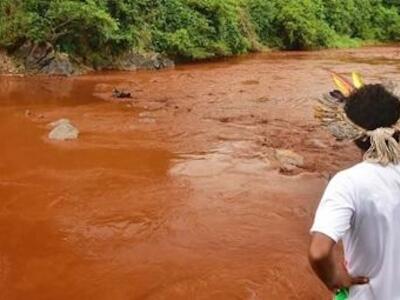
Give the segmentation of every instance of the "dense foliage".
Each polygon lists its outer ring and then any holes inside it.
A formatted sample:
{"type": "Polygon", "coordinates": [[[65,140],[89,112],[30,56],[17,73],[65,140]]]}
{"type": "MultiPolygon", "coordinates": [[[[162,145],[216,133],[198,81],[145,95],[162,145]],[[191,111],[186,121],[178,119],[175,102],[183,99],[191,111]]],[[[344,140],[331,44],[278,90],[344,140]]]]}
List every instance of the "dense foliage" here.
{"type": "Polygon", "coordinates": [[[93,59],[103,59],[117,55],[131,49],[138,51],[156,51],[183,58],[196,59],[237,54],[259,49],[263,46],[284,49],[311,49],[323,47],[351,46],[364,41],[400,41],[400,1],[394,0],[225,0],[0,0],[0,47],[5,47],[12,51],[28,40],[39,42],[45,41],[53,44],[58,50],[78,56],[93,59]]]}

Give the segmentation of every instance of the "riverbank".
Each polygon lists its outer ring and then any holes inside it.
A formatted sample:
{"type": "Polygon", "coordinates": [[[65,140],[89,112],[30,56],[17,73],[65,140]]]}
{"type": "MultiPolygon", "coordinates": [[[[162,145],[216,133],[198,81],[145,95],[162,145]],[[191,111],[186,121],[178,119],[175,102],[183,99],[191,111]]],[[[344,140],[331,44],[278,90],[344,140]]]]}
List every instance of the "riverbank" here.
{"type": "MultiPolygon", "coordinates": [[[[230,57],[212,58],[194,61],[193,62],[187,61],[175,63],[175,61],[167,56],[156,53],[141,53],[129,52],[114,59],[107,63],[100,66],[86,65],[79,59],[74,59],[65,54],[56,53],[52,46],[46,45],[38,47],[27,46],[27,50],[23,50],[15,55],[9,55],[6,50],[0,50],[0,75],[17,75],[21,76],[28,75],[46,75],[63,76],[82,75],[90,73],[105,71],[128,71],[151,70],[159,70],[192,63],[205,63],[205,64],[227,59],[232,61],[249,56],[266,53],[273,55],[280,52],[279,50],[267,49],[262,50],[245,55],[230,57]]],[[[379,49],[387,47],[396,47],[399,45],[395,43],[386,44],[381,42],[372,41],[368,41],[351,48],[333,49],[325,51],[348,53],[364,49],[370,49],[374,48],[379,49]]],[[[289,51],[295,55],[298,53],[306,53],[303,51],[289,51]]],[[[309,51],[311,54],[315,51],[309,51]]]]}
{"type": "Polygon", "coordinates": [[[112,70],[119,71],[156,70],[173,67],[175,65],[174,61],[162,55],[155,53],[142,53],[128,52],[105,63],[100,66],[90,65],[86,65],[83,60],[74,58],[64,53],[57,53],[51,45],[45,43],[32,45],[28,44],[22,47],[18,52],[13,55],[9,55],[5,50],[0,50],[0,75],[36,75],[40,74],[45,75],[66,76],[77,75],[81,75],[96,71],[112,70]]]}
{"type": "Polygon", "coordinates": [[[10,75],[14,74],[14,75],[18,74],[23,73],[23,71],[18,69],[17,66],[16,62],[9,56],[5,50],[1,50],[0,48],[0,75],[5,75],[9,74],[10,75]]]}
{"type": "Polygon", "coordinates": [[[354,47],[369,41],[386,42],[395,42],[400,40],[400,5],[392,1],[354,0],[339,1],[325,0],[312,1],[306,0],[179,0],[107,1],[103,0],[67,1],[25,1],[3,0],[0,6],[0,49],[6,49],[16,63],[18,68],[24,68],[24,72],[61,73],[69,74],[81,73],[88,67],[95,70],[118,69],[159,68],[173,61],[195,61],[214,58],[235,56],[267,49],[294,50],[309,50],[354,47]]]}

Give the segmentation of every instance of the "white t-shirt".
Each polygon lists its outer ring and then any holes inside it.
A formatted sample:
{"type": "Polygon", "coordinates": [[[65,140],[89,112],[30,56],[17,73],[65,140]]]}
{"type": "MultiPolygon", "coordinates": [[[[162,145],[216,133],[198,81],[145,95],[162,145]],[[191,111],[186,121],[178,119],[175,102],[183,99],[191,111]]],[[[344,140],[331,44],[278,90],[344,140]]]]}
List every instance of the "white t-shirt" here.
{"type": "Polygon", "coordinates": [[[343,240],[346,261],[349,273],[353,276],[367,276],[370,280],[370,284],[351,287],[350,294],[350,300],[400,300],[400,165],[390,165],[386,167],[374,163],[363,162],[339,173],[331,180],[324,194],[316,214],[314,224],[310,232],[319,232],[328,236],[337,242],[343,240]]]}

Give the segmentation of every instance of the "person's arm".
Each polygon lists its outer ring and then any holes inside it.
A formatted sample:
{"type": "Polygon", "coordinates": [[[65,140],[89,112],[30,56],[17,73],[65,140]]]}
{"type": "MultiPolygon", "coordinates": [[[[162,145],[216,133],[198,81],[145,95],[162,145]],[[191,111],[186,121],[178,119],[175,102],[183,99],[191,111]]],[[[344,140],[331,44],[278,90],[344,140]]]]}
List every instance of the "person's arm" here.
{"type": "Polygon", "coordinates": [[[340,263],[335,260],[334,249],[336,242],[327,236],[319,232],[315,232],[312,237],[309,253],[309,260],[312,267],[316,274],[327,287],[329,289],[334,292],[342,288],[348,288],[354,285],[366,284],[369,282],[368,278],[362,277],[351,277],[345,268],[343,263],[340,263]]]}

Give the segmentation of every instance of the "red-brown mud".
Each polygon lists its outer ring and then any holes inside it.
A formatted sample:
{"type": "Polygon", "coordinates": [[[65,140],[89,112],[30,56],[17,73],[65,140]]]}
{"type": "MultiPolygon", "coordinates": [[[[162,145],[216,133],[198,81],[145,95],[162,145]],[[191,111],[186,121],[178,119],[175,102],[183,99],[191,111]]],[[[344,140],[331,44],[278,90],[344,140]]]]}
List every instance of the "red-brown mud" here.
{"type": "Polygon", "coordinates": [[[364,74],[369,82],[384,78],[399,79],[399,50],[395,47],[301,53],[270,53],[203,64],[191,64],[160,72],[104,73],[72,78],[18,77],[0,77],[0,299],[12,300],[27,299],[96,299],[100,300],[151,299],[200,299],[204,300],[257,299],[329,299],[329,294],[313,275],[307,262],[308,231],[314,210],[330,175],[361,158],[353,146],[334,141],[313,120],[312,106],[315,98],[331,87],[327,69],[345,73],[356,70],[364,74]],[[78,141],[54,142],[47,139],[47,124],[61,118],[69,118],[81,131],[78,141]],[[289,150],[305,158],[303,164],[287,169],[277,159],[276,152],[280,149],[289,150]],[[112,87],[125,88],[133,91],[133,99],[126,101],[112,100],[112,87]]]}

